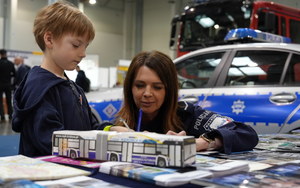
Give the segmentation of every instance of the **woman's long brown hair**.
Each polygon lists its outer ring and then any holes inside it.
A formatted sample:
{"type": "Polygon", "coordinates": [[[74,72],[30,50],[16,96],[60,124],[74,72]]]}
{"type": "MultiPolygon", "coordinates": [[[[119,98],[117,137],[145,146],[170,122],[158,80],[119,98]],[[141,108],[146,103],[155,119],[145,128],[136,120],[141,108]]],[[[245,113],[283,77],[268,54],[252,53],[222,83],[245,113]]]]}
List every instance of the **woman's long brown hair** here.
{"type": "Polygon", "coordinates": [[[171,59],[166,55],[158,51],[152,51],[150,52],[142,52],[136,55],[133,59],[131,63],[125,78],[123,91],[124,97],[123,104],[121,110],[117,113],[115,125],[123,125],[123,123],[119,121],[121,118],[125,120],[131,129],[135,129],[134,128],[137,122],[139,110],[135,104],[133,97],[132,90],[134,80],[138,71],[140,67],[145,66],[156,72],[160,79],[163,83],[165,87],[166,91],[166,96],[162,105],[160,109],[161,117],[164,117],[163,122],[163,129],[165,133],[169,130],[176,131],[176,132],[182,130],[182,124],[179,118],[176,113],[177,112],[178,98],[178,92],[179,86],[177,78],[177,74],[175,66],[171,59]]]}

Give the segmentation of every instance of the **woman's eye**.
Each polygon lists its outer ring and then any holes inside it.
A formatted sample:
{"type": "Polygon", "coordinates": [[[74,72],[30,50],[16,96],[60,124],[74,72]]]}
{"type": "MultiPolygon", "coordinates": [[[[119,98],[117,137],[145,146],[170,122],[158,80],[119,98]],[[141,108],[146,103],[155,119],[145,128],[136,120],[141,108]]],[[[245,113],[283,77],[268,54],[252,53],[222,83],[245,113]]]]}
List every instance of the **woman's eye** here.
{"type": "Polygon", "coordinates": [[[144,84],[136,84],[135,86],[138,88],[143,88],[144,86],[144,84]]]}
{"type": "Polygon", "coordinates": [[[160,85],[156,85],[152,87],[156,90],[160,90],[163,89],[164,86],[160,85]]]}
{"type": "Polygon", "coordinates": [[[154,89],[156,90],[160,90],[164,87],[159,86],[155,86],[154,89]]]}

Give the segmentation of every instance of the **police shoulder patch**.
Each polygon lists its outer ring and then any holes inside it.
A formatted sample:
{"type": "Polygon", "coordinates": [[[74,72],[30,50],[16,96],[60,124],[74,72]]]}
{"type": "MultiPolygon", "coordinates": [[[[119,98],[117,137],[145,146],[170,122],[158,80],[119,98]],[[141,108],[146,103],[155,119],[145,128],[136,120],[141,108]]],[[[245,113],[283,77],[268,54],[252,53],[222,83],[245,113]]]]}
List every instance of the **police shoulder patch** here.
{"type": "Polygon", "coordinates": [[[211,117],[212,118],[210,122],[211,122],[209,126],[210,126],[211,129],[216,129],[224,125],[233,121],[234,120],[228,117],[219,115],[216,115],[211,117]]]}

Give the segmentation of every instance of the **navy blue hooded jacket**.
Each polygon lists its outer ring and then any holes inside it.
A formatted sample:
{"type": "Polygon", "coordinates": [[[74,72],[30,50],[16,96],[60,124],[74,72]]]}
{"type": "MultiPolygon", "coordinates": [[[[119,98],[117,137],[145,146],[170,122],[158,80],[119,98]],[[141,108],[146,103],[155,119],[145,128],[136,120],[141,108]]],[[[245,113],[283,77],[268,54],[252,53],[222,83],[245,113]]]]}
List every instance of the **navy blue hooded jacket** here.
{"type": "Polygon", "coordinates": [[[14,131],[21,133],[20,138],[19,154],[21,154],[32,157],[35,156],[51,155],[52,151],[52,132],[58,130],[87,130],[98,129],[97,124],[91,113],[91,111],[84,93],[81,88],[71,81],[62,79],[56,76],[52,73],[40,67],[33,67],[21,83],[14,95],[14,112],[12,122],[12,127],[14,131]]]}

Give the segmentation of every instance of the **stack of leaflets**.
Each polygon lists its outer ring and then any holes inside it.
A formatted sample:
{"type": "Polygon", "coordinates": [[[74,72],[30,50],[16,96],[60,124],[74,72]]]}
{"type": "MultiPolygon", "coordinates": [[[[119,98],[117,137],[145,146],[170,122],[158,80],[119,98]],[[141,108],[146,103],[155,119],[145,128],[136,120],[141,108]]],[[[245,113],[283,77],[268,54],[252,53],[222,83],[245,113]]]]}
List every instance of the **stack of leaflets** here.
{"type": "Polygon", "coordinates": [[[255,148],[257,149],[273,151],[282,152],[300,152],[300,135],[294,134],[266,134],[262,135],[258,135],[260,140],[258,144],[255,148]]]}
{"type": "Polygon", "coordinates": [[[198,155],[196,157],[196,163],[192,166],[196,167],[197,170],[201,170],[210,171],[213,175],[214,176],[219,176],[227,174],[231,174],[235,172],[248,171],[249,171],[249,162],[245,161],[235,160],[227,160],[213,157],[198,155]]]}
{"type": "Polygon", "coordinates": [[[256,171],[252,172],[240,172],[223,176],[210,178],[202,178],[196,179],[191,181],[192,184],[195,184],[203,186],[222,187],[239,187],[264,188],[280,187],[283,188],[293,188],[300,187],[300,179],[292,179],[283,178],[279,176],[273,174],[265,173],[259,171],[256,171]]]}
{"type": "Polygon", "coordinates": [[[100,172],[112,175],[130,178],[141,181],[162,186],[176,186],[186,184],[190,182],[191,180],[206,177],[214,177],[237,172],[248,171],[249,169],[249,163],[246,161],[234,161],[214,158],[212,157],[197,155],[196,158],[196,164],[190,167],[177,169],[166,168],[162,168],[133,163],[121,162],[105,162],[101,164],[100,168],[100,172]]]}
{"type": "Polygon", "coordinates": [[[6,181],[10,181],[22,179],[33,180],[50,180],[70,177],[84,175],[89,175],[90,172],[62,165],[44,161],[37,159],[31,158],[21,155],[14,155],[16,156],[0,157],[0,180],[4,182],[6,181]]]}
{"type": "Polygon", "coordinates": [[[267,168],[261,171],[268,173],[283,177],[294,178],[300,179],[300,164],[298,163],[283,163],[285,164],[275,165],[269,168],[267,168]]]}
{"type": "Polygon", "coordinates": [[[134,163],[122,162],[105,162],[101,164],[99,171],[101,172],[112,175],[130,178],[140,181],[158,185],[163,186],[176,186],[186,184],[190,182],[193,179],[212,176],[212,173],[208,171],[196,170],[185,172],[181,173],[182,169],[179,170],[167,168],[161,168],[143,165],[134,163]]]}
{"type": "Polygon", "coordinates": [[[241,160],[251,162],[256,162],[264,164],[274,165],[291,161],[296,160],[300,158],[300,153],[288,152],[280,152],[265,150],[254,150],[254,151],[234,152],[229,155],[228,154],[218,153],[211,155],[213,157],[220,158],[228,160],[241,160]]]}
{"type": "Polygon", "coordinates": [[[200,178],[192,180],[191,183],[203,186],[231,187],[251,187],[255,188],[268,187],[283,187],[281,188],[289,187],[291,188],[300,187],[300,163],[284,163],[286,164],[275,165],[271,167],[261,170],[250,172],[240,172],[222,176],[216,177],[200,178]]]}

